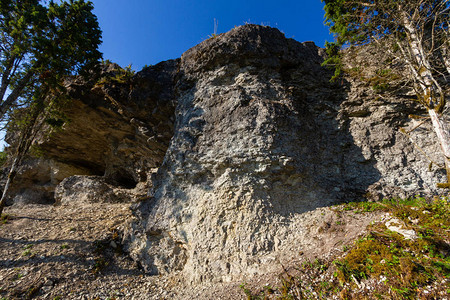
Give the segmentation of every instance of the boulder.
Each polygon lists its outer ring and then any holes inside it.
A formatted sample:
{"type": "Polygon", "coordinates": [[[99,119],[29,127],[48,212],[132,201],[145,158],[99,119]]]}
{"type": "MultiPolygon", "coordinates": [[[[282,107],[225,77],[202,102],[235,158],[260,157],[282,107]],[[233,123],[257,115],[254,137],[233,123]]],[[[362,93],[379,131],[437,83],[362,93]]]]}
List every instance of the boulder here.
{"type": "Polygon", "coordinates": [[[78,205],[82,203],[125,203],[139,200],[141,198],[146,196],[145,190],[137,188],[133,189],[127,189],[114,187],[113,185],[107,183],[104,177],[98,176],[84,176],[76,175],[65,178],[55,189],[55,200],[57,204],[72,205],[78,205]]]}

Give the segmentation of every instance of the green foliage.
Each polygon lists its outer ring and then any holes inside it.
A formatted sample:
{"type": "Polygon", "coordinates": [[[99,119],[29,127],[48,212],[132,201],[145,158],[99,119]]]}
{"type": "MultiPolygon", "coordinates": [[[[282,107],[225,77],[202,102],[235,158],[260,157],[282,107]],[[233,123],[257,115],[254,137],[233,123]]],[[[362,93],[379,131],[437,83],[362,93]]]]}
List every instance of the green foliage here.
{"type": "MultiPolygon", "coordinates": [[[[330,52],[326,64],[337,67],[335,77],[340,74],[339,61],[339,52],[334,50],[351,45],[364,45],[374,42],[378,45],[380,50],[389,55],[399,57],[413,64],[417,69],[423,65],[422,59],[426,59],[431,71],[444,69],[444,57],[449,55],[439,49],[449,47],[444,45],[448,42],[448,20],[450,16],[450,1],[442,0],[412,0],[408,1],[394,0],[379,1],[375,0],[364,1],[348,0],[323,0],[324,6],[326,23],[335,37],[335,41],[327,46],[327,52],[330,52]],[[413,27],[419,37],[415,38],[424,51],[425,56],[416,61],[417,57],[412,54],[418,49],[412,50],[411,41],[411,26],[413,27]]],[[[383,89],[383,84],[379,84],[377,89],[383,89]]],[[[442,77],[439,72],[434,72],[438,77],[442,77]]]]}
{"type": "Polygon", "coordinates": [[[3,167],[5,164],[7,160],[8,156],[6,152],[4,151],[0,151],[0,167],[3,167]]]}
{"type": "Polygon", "coordinates": [[[59,3],[51,1],[46,7],[38,0],[6,0],[0,2],[0,41],[2,46],[0,60],[1,85],[0,90],[0,112],[2,116],[17,104],[29,104],[32,99],[48,96],[49,89],[62,89],[61,81],[66,75],[81,74],[87,76],[94,70],[98,69],[98,62],[101,57],[98,47],[101,42],[101,33],[96,16],[92,13],[93,7],[91,1],[77,0],[63,1],[59,3]],[[12,92],[6,96],[7,88],[12,92]]]}
{"type": "Polygon", "coordinates": [[[334,42],[329,42],[327,41],[325,45],[326,49],[327,56],[326,60],[322,63],[322,66],[326,66],[335,70],[334,76],[331,79],[331,81],[335,81],[341,75],[342,69],[342,62],[340,50],[340,46],[338,43],[334,42]]]}
{"type": "MultiPolygon", "coordinates": [[[[135,72],[132,68],[131,64],[124,68],[118,67],[114,69],[114,71],[109,74],[107,74],[99,79],[96,84],[99,85],[111,84],[112,83],[124,84],[128,83],[135,74],[135,72]]],[[[109,61],[106,61],[105,64],[113,64],[109,61]]]]}
{"type": "Polygon", "coordinates": [[[353,211],[357,213],[362,213],[369,212],[378,211],[382,210],[387,211],[388,209],[385,204],[378,202],[371,202],[364,201],[360,202],[351,202],[344,205],[336,206],[338,207],[332,208],[336,211],[353,211]]]}
{"type": "MultiPolygon", "coordinates": [[[[415,230],[420,237],[416,240],[407,240],[401,235],[395,232],[389,231],[383,223],[375,223],[369,227],[369,233],[357,241],[352,249],[341,259],[333,261],[337,268],[336,276],[343,283],[349,283],[370,278],[389,278],[385,283],[392,292],[400,298],[415,298],[417,291],[434,282],[450,277],[450,260],[447,241],[449,237],[450,220],[448,218],[450,211],[450,203],[443,198],[430,203],[422,198],[402,200],[385,200],[380,207],[383,211],[387,211],[404,222],[410,228],[415,230]]],[[[356,208],[362,204],[357,203],[349,206],[356,208]]]]}
{"type": "Polygon", "coordinates": [[[45,121],[52,127],[61,127],[63,119],[56,114],[66,102],[64,96],[66,92],[63,81],[67,76],[80,74],[86,77],[94,72],[98,71],[99,60],[102,56],[98,49],[101,39],[101,33],[96,16],[92,13],[93,5],[91,1],[79,0],[61,1],[57,3],[51,0],[47,7],[40,3],[48,1],[30,0],[1,0],[0,7],[0,118],[9,119],[14,117],[15,127],[20,133],[16,142],[15,160],[13,160],[0,204],[0,214],[3,209],[9,184],[14,178],[16,169],[31,146],[37,134],[43,130],[45,121]]]}
{"type": "MultiPolygon", "coordinates": [[[[374,222],[366,228],[366,234],[362,236],[351,245],[344,245],[342,256],[334,259],[323,259],[305,260],[301,265],[296,267],[295,276],[291,275],[286,272],[279,277],[281,284],[277,287],[270,287],[270,293],[268,288],[263,288],[251,290],[244,285],[240,286],[249,299],[378,299],[380,295],[389,295],[389,299],[417,299],[424,295],[420,292],[431,286],[441,284],[440,291],[447,289],[444,282],[450,278],[449,234],[450,226],[450,203],[448,198],[436,199],[432,201],[420,197],[405,199],[391,199],[380,202],[353,202],[337,206],[332,209],[340,215],[347,211],[360,214],[371,213],[378,211],[390,214],[404,222],[409,229],[413,229],[418,235],[417,240],[407,240],[401,235],[388,229],[383,222],[374,222]],[[363,282],[367,288],[361,288],[363,282]]],[[[430,293],[430,297],[437,296],[430,293]]]]}

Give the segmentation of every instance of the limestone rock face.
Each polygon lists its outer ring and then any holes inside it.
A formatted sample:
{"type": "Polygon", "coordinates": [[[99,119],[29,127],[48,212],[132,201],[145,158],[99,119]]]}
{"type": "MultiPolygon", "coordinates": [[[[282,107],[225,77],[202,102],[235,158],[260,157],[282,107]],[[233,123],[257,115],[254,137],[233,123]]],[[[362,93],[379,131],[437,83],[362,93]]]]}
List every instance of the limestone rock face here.
{"type": "MultiPolygon", "coordinates": [[[[45,156],[38,167],[22,168],[16,196],[27,199],[41,193],[51,197],[55,192],[58,203],[70,204],[79,201],[106,202],[143,200],[134,206],[134,216],[124,237],[125,249],[151,274],[180,273],[188,283],[240,280],[248,276],[270,272],[297,256],[305,234],[312,221],[312,210],[344,201],[437,194],[436,183],[444,180],[444,171],[436,167],[428,169],[429,161],[416,146],[420,147],[437,163],[442,162],[434,133],[425,125],[407,137],[399,132],[400,128],[413,129],[417,124],[407,116],[417,114],[418,108],[411,100],[411,92],[406,90],[395,96],[376,94],[366,82],[351,77],[330,84],[331,71],[323,67],[324,51],[310,42],[302,43],[286,38],[277,29],[247,24],[205,41],[184,53],[180,60],[167,61],[145,69],[123,81],[119,70],[112,64],[103,71],[111,80],[90,84],[79,79],[68,82],[68,89],[73,100],[66,113],[70,121],[64,129],[39,142],[45,156]]],[[[365,56],[360,61],[370,63],[371,57],[365,56]]]]}
{"type": "MultiPolygon", "coordinates": [[[[65,112],[70,120],[64,130],[54,133],[51,137],[42,142],[40,146],[47,157],[51,157],[75,165],[87,166],[96,175],[101,175],[112,183],[127,187],[133,187],[139,182],[146,181],[151,169],[157,167],[161,164],[173,132],[173,124],[174,96],[172,91],[173,81],[177,67],[177,61],[167,61],[155,66],[147,68],[128,80],[121,81],[109,80],[91,85],[81,80],[75,80],[68,83],[69,95],[72,99],[69,107],[65,112]]],[[[113,65],[104,72],[103,76],[107,78],[115,76],[116,70],[113,65]]]]}
{"type": "MultiPolygon", "coordinates": [[[[50,204],[54,202],[54,198],[55,186],[65,178],[74,174],[91,174],[91,170],[85,168],[81,166],[76,166],[68,164],[52,159],[44,158],[36,158],[38,159],[29,158],[24,161],[18,170],[18,179],[14,181],[10,189],[10,194],[12,196],[7,203],[16,205],[37,204],[50,204]]],[[[4,175],[6,179],[7,174],[4,175]]]]}
{"type": "MultiPolygon", "coordinates": [[[[121,81],[113,79],[120,76],[120,67],[113,64],[106,65],[101,75],[103,79],[94,84],[75,77],[67,82],[67,87],[71,100],[64,112],[69,121],[64,125],[63,130],[56,130],[49,136],[42,137],[36,142],[42,157],[38,159],[29,158],[21,167],[11,189],[12,202],[16,204],[25,203],[52,203],[55,188],[64,178],[74,175],[93,175],[102,176],[106,182],[115,186],[131,189],[144,182],[151,188],[150,176],[161,163],[173,133],[175,98],[173,93],[174,79],[177,70],[178,60],[171,60],[145,69],[129,79],[121,81]]],[[[10,143],[14,143],[14,136],[10,135],[10,143]]]]}
{"type": "MultiPolygon", "coordinates": [[[[281,257],[296,257],[305,223],[304,212],[339,202],[360,199],[369,192],[372,198],[436,193],[435,183],[443,178],[443,171],[427,172],[427,160],[419,151],[415,151],[409,140],[398,132],[399,126],[408,127],[407,115],[418,109],[411,102],[401,98],[390,101],[377,99],[365,86],[353,80],[344,85],[329,83],[330,71],[320,66],[325,53],[312,43],[301,43],[286,38],[276,29],[252,25],[237,27],[227,33],[205,41],[183,54],[176,84],[177,103],[174,135],[157,174],[153,178],[152,197],[135,207],[136,220],[131,223],[125,241],[129,252],[149,272],[154,274],[181,271],[188,282],[227,281],[264,273],[278,267],[281,257]]],[[[419,139],[426,141],[425,149],[438,154],[439,149],[430,131],[421,131],[419,139]]]]}

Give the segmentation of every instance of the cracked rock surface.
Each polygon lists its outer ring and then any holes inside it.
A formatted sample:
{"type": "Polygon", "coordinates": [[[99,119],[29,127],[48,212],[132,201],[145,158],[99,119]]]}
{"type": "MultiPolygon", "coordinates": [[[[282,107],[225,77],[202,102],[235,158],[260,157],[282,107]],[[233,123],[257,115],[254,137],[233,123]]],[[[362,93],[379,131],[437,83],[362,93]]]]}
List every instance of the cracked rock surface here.
{"type": "MultiPolygon", "coordinates": [[[[125,237],[126,249],[151,274],[182,272],[184,280],[190,283],[209,282],[226,282],[269,272],[277,268],[282,257],[295,257],[304,240],[305,212],[343,201],[362,199],[363,195],[375,198],[436,193],[435,183],[444,177],[441,170],[426,171],[427,161],[397,129],[410,126],[407,115],[417,109],[411,101],[399,98],[391,102],[378,98],[366,84],[349,79],[344,85],[329,83],[330,71],[322,67],[324,52],[312,43],[301,43],[286,38],[276,29],[253,25],[236,28],[227,33],[205,41],[183,54],[176,84],[177,102],[174,134],[161,166],[154,178],[151,197],[134,208],[135,218],[125,237]]],[[[432,132],[419,131],[423,146],[432,153],[438,153],[438,147],[431,137],[432,132]]]]}
{"type": "MultiPolygon", "coordinates": [[[[327,214],[324,207],[337,203],[367,198],[377,200],[387,197],[430,196],[439,193],[435,184],[444,180],[444,172],[436,167],[428,168],[429,162],[416,146],[427,152],[434,161],[441,162],[435,137],[427,124],[407,136],[399,132],[400,128],[412,129],[418,124],[407,117],[418,110],[407,90],[398,95],[386,94],[380,96],[363,80],[349,76],[337,83],[330,83],[331,71],[321,66],[325,53],[311,42],[302,43],[286,38],[277,29],[254,25],[245,25],[205,41],[184,53],[180,59],[164,62],[144,69],[127,80],[93,84],[75,80],[68,86],[73,103],[67,111],[70,121],[65,129],[39,142],[47,156],[22,167],[14,193],[25,204],[31,199],[52,200],[54,195],[62,204],[107,206],[120,201],[136,202],[124,228],[123,247],[147,274],[169,276],[188,284],[227,284],[258,275],[279,272],[281,264],[288,267],[299,252],[323,245],[312,239],[311,223],[327,214]]],[[[377,59],[366,54],[351,60],[360,63],[377,59]]],[[[118,71],[111,65],[104,73],[113,78],[118,71]]]]}

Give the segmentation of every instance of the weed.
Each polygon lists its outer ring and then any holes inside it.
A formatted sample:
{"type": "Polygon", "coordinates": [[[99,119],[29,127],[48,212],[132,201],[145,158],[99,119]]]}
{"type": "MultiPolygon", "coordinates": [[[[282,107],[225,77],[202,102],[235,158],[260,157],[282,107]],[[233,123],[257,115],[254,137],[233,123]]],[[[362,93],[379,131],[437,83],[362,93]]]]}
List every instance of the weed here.
{"type": "Polygon", "coordinates": [[[69,245],[67,244],[62,244],[60,247],[61,250],[68,249],[69,247],[69,245]]]}
{"type": "Polygon", "coordinates": [[[379,84],[374,84],[372,87],[372,88],[376,93],[380,93],[386,91],[390,88],[390,85],[387,83],[377,83],[379,84]]]}
{"type": "Polygon", "coordinates": [[[376,69],[376,74],[379,76],[385,77],[391,74],[392,73],[392,69],[378,69],[377,71],[376,69]]]}
{"type": "Polygon", "coordinates": [[[2,214],[0,218],[0,224],[4,224],[8,223],[8,221],[12,219],[12,216],[7,214],[2,214]]]}
{"type": "Polygon", "coordinates": [[[333,261],[338,270],[335,274],[341,283],[351,283],[353,279],[362,280],[372,277],[376,278],[383,276],[388,278],[391,291],[400,298],[414,298],[418,288],[424,287],[437,280],[448,277],[450,273],[450,259],[448,255],[449,245],[445,242],[448,238],[448,231],[443,229],[450,225],[448,218],[450,206],[446,200],[440,200],[429,204],[423,197],[403,200],[383,200],[383,210],[388,210],[391,214],[405,222],[407,226],[419,233],[419,238],[414,241],[405,239],[402,235],[388,230],[383,223],[374,224],[368,227],[370,233],[359,239],[343,259],[333,261]]]}
{"type": "Polygon", "coordinates": [[[246,283],[241,283],[240,286],[241,290],[244,292],[247,297],[248,300],[252,300],[256,298],[255,297],[252,293],[251,290],[246,287],[246,283]]]}
{"type": "MultiPolygon", "coordinates": [[[[360,285],[366,280],[371,286],[369,299],[383,299],[387,294],[393,299],[416,299],[422,296],[421,292],[433,286],[442,293],[450,293],[446,282],[450,276],[450,245],[448,245],[450,228],[450,203],[448,198],[429,200],[419,197],[404,199],[390,199],[379,202],[355,202],[337,206],[332,208],[337,214],[348,210],[354,213],[363,213],[379,211],[387,213],[400,220],[410,230],[414,230],[418,237],[414,240],[405,239],[403,235],[389,230],[383,221],[373,223],[366,228],[367,233],[355,241],[353,246],[343,246],[343,256],[331,262],[319,259],[311,261],[305,261],[296,269],[300,274],[297,278],[286,273],[281,280],[280,286],[276,287],[265,288],[263,294],[252,294],[248,289],[244,290],[250,299],[267,299],[270,292],[280,296],[276,299],[328,299],[337,297],[343,299],[360,299],[360,285]]],[[[380,74],[390,73],[387,71],[380,71],[380,74]]]]}
{"type": "Polygon", "coordinates": [[[32,244],[29,244],[23,247],[24,252],[23,250],[22,255],[23,256],[28,256],[32,255],[32,251],[31,250],[33,246],[32,244]]]}
{"type": "Polygon", "coordinates": [[[94,274],[98,274],[105,268],[109,265],[108,261],[106,259],[102,258],[97,258],[99,259],[95,259],[95,261],[94,265],[92,269],[92,273],[94,274]]]}
{"type": "Polygon", "coordinates": [[[351,202],[344,205],[339,205],[333,208],[336,212],[343,211],[353,211],[357,213],[362,213],[378,211],[387,211],[388,207],[384,203],[376,202],[371,202],[364,201],[360,202],[351,202]]]}

